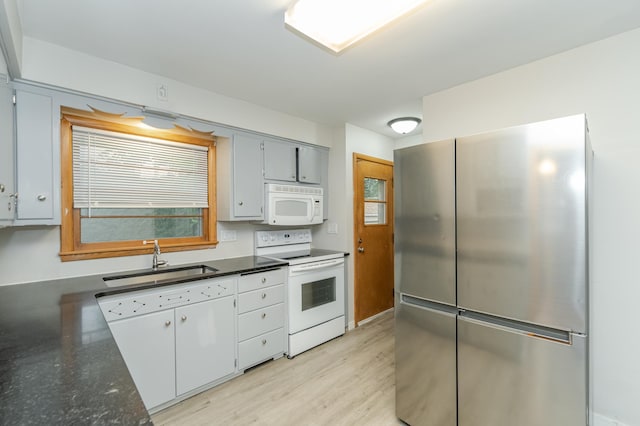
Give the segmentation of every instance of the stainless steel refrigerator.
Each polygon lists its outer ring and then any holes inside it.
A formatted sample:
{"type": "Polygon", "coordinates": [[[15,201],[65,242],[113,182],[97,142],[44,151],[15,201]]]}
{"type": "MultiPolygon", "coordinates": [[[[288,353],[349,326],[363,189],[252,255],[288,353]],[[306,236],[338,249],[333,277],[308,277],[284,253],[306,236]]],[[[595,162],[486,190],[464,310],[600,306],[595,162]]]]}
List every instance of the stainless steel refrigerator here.
{"type": "Polygon", "coordinates": [[[411,426],[537,426],[541,425],[582,426],[590,424],[588,326],[589,252],[588,237],[592,155],[585,115],[578,115],[396,150],[394,155],[396,312],[396,415],[411,426]]]}

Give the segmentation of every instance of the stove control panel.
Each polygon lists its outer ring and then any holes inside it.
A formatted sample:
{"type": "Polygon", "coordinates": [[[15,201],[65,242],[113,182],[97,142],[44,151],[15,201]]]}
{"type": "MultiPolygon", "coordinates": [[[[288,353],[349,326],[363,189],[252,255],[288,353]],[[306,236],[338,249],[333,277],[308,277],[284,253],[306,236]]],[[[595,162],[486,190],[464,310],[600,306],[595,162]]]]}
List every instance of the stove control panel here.
{"type": "Polygon", "coordinates": [[[304,243],[312,243],[311,229],[296,229],[294,230],[280,230],[258,231],[255,232],[255,244],[256,248],[266,247],[281,246],[304,243]]]}

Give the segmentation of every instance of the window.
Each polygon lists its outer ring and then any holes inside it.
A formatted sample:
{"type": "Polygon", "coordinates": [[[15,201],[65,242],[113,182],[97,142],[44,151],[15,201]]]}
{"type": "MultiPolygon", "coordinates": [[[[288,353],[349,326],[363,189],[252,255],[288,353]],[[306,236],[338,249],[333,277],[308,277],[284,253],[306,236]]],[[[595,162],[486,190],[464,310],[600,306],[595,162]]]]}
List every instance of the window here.
{"type": "Polygon", "coordinates": [[[386,211],[387,206],[386,199],[386,181],[381,179],[366,177],[364,179],[364,225],[381,224],[387,224],[386,211]]]}
{"type": "Polygon", "coordinates": [[[87,111],[62,107],[61,131],[62,195],[61,257],[63,261],[142,254],[151,252],[153,245],[143,245],[144,240],[158,240],[164,252],[209,247],[216,244],[215,225],[215,139],[211,134],[177,127],[168,130],[153,128],[141,122],[144,117],[128,117],[96,111],[87,111]]]}

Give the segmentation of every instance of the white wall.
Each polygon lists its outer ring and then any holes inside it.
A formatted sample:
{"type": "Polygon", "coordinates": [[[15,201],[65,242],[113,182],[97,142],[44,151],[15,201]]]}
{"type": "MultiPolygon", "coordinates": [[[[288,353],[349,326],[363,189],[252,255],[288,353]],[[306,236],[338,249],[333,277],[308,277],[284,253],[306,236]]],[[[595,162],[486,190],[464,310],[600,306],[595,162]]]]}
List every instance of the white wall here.
{"type": "Polygon", "coordinates": [[[18,6],[16,0],[0,0],[0,38],[5,49],[6,60],[10,63],[5,63],[5,65],[11,72],[13,77],[15,78],[20,76],[22,61],[22,40],[23,36],[21,22],[19,16],[18,6]]]}
{"type": "MultiPolygon", "coordinates": [[[[149,106],[211,121],[325,146],[331,146],[332,129],[307,120],[285,114],[239,100],[226,97],[172,80],[32,39],[24,38],[22,78],[29,80],[137,104],[149,106]],[[161,102],[156,99],[156,85],[159,81],[169,86],[169,102],[161,102]]],[[[60,247],[60,227],[44,227],[17,227],[0,229],[0,285],[46,280],[58,278],[145,268],[151,264],[151,255],[145,255],[83,261],[61,262],[58,255],[60,247]],[[25,259],[33,259],[35,267],[25,267],[25,259]]],[[[235,223],[218,223],[219,230],[230,229],[237,231],[237,241],[222,242],[214,249],[168,253],[161,255],[173,265],[249,255],[253,255],[253,233],[260,225],[235,223]]],[[[343,166],[341,158],[337,171],[343,166]]]]}
{"type": "Polygon", "coordinates": [[[391,161],[393,160],[394,140],[362,128],[347,123],[343,128],[335,129],[333,139],[334,143],[330,151],[330,182],[331,192],[329,221],[338,224],[338,235],[327,234],[328,224],[324,224],[314,235],[314,243],[317,247],[324,248],[342,250],[351,254],[347,259],[347,317],[350,328],[354,328],[354,255],[353,184],[353,154],[358,153],[391,161]]]}
{"type": "Polygon", "coordinates": [[[614,425],[613,421],[640,426],[640,339],[636,330],[639,323],[637,314],[640,297],[640,251],[637,244],[640,239],[640,131],[640,29],[620,35],[438,93],[423,97],[423,136],[426,142],[584,112],[587,116],[594,152],[595,201],[591,239],[593,246],[591,309],[592,361],[596,425],[614,425]]]}
{"type": "Polygon", "coordinates": [[[4,56],[0,50],[0,73],[7,75],[8,74],[7,69],[6,63],[4,57],[4,56]]]}
{"type": "Polygon", "coordinates": [[[224,96],[157,75],[105,60],[25,36],[23,48],[23,69],[22,78],[88,93],[178,113],[189,116],[320,145],[331,146],[327,139],[328,130],[314,122],[282,113],[240,100],[224,96]],[[159,101],[156,96],[157,86],[160,82],[168,87],[168,101],[159,101]]]}

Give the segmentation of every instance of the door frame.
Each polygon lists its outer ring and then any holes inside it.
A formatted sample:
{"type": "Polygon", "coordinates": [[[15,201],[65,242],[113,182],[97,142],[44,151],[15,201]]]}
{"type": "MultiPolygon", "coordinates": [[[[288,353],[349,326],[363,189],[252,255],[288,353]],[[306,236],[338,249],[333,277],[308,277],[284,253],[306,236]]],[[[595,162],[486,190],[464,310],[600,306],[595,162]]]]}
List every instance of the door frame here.
{"type": "MultiPolygon", "coordinates": [[[[358,259],[357,253],[358,247],[358,223],[361,219],[358,214],[357,207],[357,187],[359,183],[358,179],[357,166],[358,159],[390,166],[394,167],[393,161],[383,159],[363,154],[357,152],[353,152],[352,161],[353,197],[352,201],[353,211],[353,223],[352,232],[353,242],[352,240],[354,257],[353,264],[354,268],[353,283],[354,296],[353,303],[354,314],[353,319],[355,328],[358,326],[358,276],[357,278],[358,269],[357,265],[358,259]]],[[[392,248],[393,246],[394,220],[395,220],[393,204],[393,199],[388,200],[390,209],[389,214],[392,237],[392,248]]],[[[393,177],[390,184],[393,190],[393,177]]],[[[394,266],[393,261],[391,266],[393,272],[394,266]]],[[[392,271],[392,278],[394,274],[392,271]]]]}

